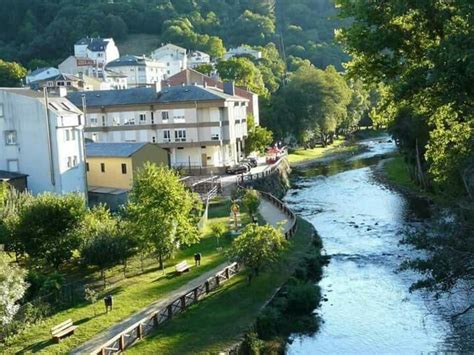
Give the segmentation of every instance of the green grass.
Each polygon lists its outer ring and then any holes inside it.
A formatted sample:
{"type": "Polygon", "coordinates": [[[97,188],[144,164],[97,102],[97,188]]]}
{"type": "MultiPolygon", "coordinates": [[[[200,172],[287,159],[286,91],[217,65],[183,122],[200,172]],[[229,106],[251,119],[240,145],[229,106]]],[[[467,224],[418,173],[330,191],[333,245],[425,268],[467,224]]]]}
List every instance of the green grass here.
{"type": "Polygon", "coordinates": [[[266,302],[273,294],[290,276],[294,265],[299,261],[306,251],[312,235],[312,226],[306,221],[299,219],[299,227],[289,250],[281,262],[272,269],[262,273],[249,285],[243,272],[226,283],[222,288],[171,321],[167,323],[133,347],[127,350],[127,354],[179,354],[202,353],[217,353],[235,344],[254,322],[259,312],[266,302]]]}
{"type": "Polygon", "coordinates": [[[342,139],[336,139],[332,145],[325,147],[319,147],[311,149],[298,149],[292,152],[288,156],[288,160],[290,164],[300,163],[305,162],[316,159],[321,158],[330,154],[336,154],[350,152],[357,150],[357,146],[351,145],[343,145],[346,141],[342,139]]]}
{"type": "Polygon", "coordinates": [[[413,189],[418,191],[419,189],[413,181],[410,176],[407,164],[405,162],[402,156],[398,156],[386,161],[383,166],[386,176],[390,183],[413,189]]]}
{"type": "Polygon", "coordinates": [[[122,56],[128,54],[133,55],[145,55],[149,56],[151,52],[161,46],[161,42],[159,37],[155,35],[147,34],[129,34],[125,40],[118,41],[117,45],[122,56]]]}
{"type": "MultiPolygon", "coordinates": [[[[96,304],[97,316],[94,316],[94,306],[84,303],[58,313],[28,328],[22,333],[7,342],[7,346],[3,348],[0,345],[0,353],[34,352],[55,353],[65,353],[81,344],[101,332],[175,290],[191,280],[223,263],[226,259],[223,251],[218,252],[216,239],[205,230],[205,235],[199,243],[178,252],[174,259],[167,261],[164,276],[160,270],[155,269],[149,272],[130,278],[125,279],[106,291],[107,294],[114,294],[114,311],[106,315],[101,300],[96,304]],[[59,344],[55,344],[51,341],[50,328],[70,318],[79,326],[74,335],[65,339],[59,344]],[[174,266],[185,259],[189,263],[194,264],[193,255],[197,252],[202,253],[203,257],[201,267],[191,269],[191,271],[180,276],[176,276],[174,272],[174,266]]],[[[229,211],[226,207],[227,202],[222,201],[211,208],[212,220],[228,223],[229,211]]],[[[231,242],[230,238],[223,237],[220,242],[220,246],[224,249],[229,246],[231,242]]],[[[242,213],[244,223],[248,221],[248,217],[242,213]]]]}

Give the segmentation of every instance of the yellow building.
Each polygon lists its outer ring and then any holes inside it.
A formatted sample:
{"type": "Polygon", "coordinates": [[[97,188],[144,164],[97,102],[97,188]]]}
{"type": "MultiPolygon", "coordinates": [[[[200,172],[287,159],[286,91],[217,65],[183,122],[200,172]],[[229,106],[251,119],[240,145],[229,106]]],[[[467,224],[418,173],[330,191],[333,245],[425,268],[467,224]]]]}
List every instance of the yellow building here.
{"type": "Polygon", "coordinates": [[[134,173],[147,162],[169,166],[169,156],[168,151],[154,144],[144,142],[142,143],[90,143],[86,144],[86,164],[89,199],[91,204],[104,203],[108,204],[111,209],[115,209],[120,205],[126,202],[127,194],[132,189],[134,173]]]}

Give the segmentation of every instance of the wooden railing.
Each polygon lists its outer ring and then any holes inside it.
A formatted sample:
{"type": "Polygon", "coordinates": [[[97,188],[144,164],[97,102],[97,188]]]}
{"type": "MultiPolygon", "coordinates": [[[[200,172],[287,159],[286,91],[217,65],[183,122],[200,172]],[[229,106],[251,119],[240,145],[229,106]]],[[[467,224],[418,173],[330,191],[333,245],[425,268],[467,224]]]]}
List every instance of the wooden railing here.
{"type": "Polygon", "coordinates": [[[219,285],[225,282],[238,273],[239,267],[237,263],[232,263],[200,285],[186,292],[149,316],[140,320],[123,331],[110,339],[91,352],[91,354],[99,354],[103,355],[118,354],[123,352],[129,347],[150,333],[162,324],[188,308],[188,307],[197,302],[219,287],[219,285]]]}

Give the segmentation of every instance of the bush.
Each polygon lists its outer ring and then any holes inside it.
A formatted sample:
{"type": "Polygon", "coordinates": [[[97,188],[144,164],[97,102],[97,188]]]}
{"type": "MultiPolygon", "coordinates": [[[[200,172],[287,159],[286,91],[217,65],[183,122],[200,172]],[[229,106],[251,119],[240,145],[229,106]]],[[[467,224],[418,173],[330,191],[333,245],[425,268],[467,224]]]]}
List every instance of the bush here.
{"type": "Polygon", "coordinates": [[[321,296],[320,288],[317,286],[309,282],[301,282],[301,281],[293,285],[288,285],[287,294],[288,303],[288,307],[287,312],[294,314],[304,314],[311,313],[319,305],[321,296]]]}
{"type": "Polygon", "coordinates": [[[268,340],[279,335],[281,330],[281,324],[284,320],[280,311],[277,307],[269,306],[263,311],[257,319],[255,327],[257,333],[261,339],[268,340]]]}
{"type": "Polygon", "coordinates": [[[245,335],[245,339],[242,345],[241,353],[246,354],[257,355],[261,354],[261,352],[264,347],[264,342],[260,339],[258,337],[256,333],[254,332],[250,332],[245,335]]]}

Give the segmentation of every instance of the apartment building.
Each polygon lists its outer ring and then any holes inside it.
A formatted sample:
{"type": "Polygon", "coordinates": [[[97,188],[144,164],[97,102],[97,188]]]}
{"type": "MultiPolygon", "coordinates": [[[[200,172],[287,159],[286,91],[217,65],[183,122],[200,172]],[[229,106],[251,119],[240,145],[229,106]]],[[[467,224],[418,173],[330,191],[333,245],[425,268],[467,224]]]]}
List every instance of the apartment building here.
{"type": "MultiPolygon", "coordinates": [[[[235,87],[229,82],[223,91],[217,89],[196,85],[165,87],[161,90],[158,85],[154,88],[138,88],[125,90],[84,92],[86,107],[86,121],[85,136],[96,142],[104,143],[123,142],[146,142],[157,143],[160,147],[168,149],[170,153],[170,163],[172,167],[201,171],[205,169],[215,172],[223,170],[225,166],[232,165],[238,162],[242,154],[247,133],[247,99],[235,95],[235,87]]],[[[67,96],[74,103],[80,106],[82,101],[81,93],[72,93],[67,96]]]]}
{"type": "Polygon", "coordinates": [[[64,97],[51,97],[47,98],[40,92],[22,88],[0,88],[0,170],[27,175],[27,187],[33,193],[52,192],[57,193],[78,192],[85,193],[86,186],[83,127],[82,120],[82,112],[74,105],[64,97]]]}
{"type": "Polygon", "coordinates": [[[165,63],[143,56],[125,55],[107,64],[106,69],[106,77],[109,70],[111,70],[122,75],[125,75],[127,79],[127,84],[129,88],[137,87],[141,87],[153,85],[157,82],[162,81],[167,74],[167,67],[165,63]]]}
{"type": "Polygon", "coordinates": [[[186,49],[172,44],[167,44],[155,50],[151,54],[151,58],[158,61],[164,63],[165,67],[166,65],[165,79],[168,77],[176,74],[187,68],[188,58],[186,49]]]}

